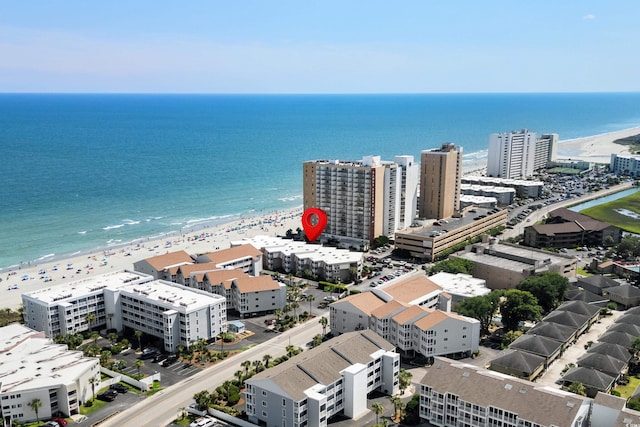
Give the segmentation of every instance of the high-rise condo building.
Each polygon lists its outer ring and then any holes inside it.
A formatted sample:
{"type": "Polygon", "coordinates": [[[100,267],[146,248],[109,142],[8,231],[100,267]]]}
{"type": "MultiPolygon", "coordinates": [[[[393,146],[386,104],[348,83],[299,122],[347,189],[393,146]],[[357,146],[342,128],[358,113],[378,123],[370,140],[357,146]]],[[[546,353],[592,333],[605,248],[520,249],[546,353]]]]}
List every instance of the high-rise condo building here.
{"type": "MultiPolygon", "coordinates": [[[[303,204],[305,209],[312,207],[321,208],[327,215],[327,225],[323,233],[322,238],[351,239],[362,242],[369,242],[381,235],[388,236],[393,234],[406,219],[401,217],[401,207],[403,176],[403,167],[393,162],[382,162],[379,156],[367,156],[360,161],[320,160],[308,161],[303,164],[303,204]]],[[[411,159],[403,159],[408,171],[412,171],[413,163],[411,159]]],[[[413,172],[409,172],[407,184],[411,184],[411,177],[413,172]]],[[[411,200],[405,203],[411,209],[411,200]]],[[[404,213],[408,217],[412,214],[404,213]]]]}
{"type": "Polygon", "coordinates": [[[426,150],[421,153],[420,191],[419,218],[438,219],[449,218],[459,209],[460,201],[460,187],[462,172],[462,147],[457,147],[452,143],[444,143],[440,149],[426,150]]]}
{"type": "Polygon", "coordinates": [[[400,170],[400,198],[398,206],[399,212],[396,216],[398,223],[397,229],[403,229],[410,226],[417,214],[417,197],[420,169],[419,164],[414,162],[414,157],[406,155],[404,156],[395,156],[394,161],[400,170]]]}
{"type": "Polygon", "coordinates": [[[495,133],[490,135],[488,154],[487,175],[491,177],[496,177],[512,179],[524,179],[532,176],[534,171],[548,167],[548,163],[555,160],[558,134],[544,134],[538,139],[537,134],[526,129],[519,131],[514,131],[503,133],[495,133]]]}

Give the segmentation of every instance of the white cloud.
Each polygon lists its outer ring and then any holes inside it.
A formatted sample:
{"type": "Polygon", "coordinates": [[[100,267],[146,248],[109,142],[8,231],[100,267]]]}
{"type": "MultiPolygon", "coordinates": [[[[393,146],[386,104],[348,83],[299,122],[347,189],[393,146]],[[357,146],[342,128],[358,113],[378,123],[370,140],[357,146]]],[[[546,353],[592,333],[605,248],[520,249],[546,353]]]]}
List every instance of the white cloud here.
{"type": "Polygon", "coordinates": [[[588,14],[584,16],[583,15],[583,19],[588,20],[592,20],[596,19],[596,16],[592,14],[588,14]]]}

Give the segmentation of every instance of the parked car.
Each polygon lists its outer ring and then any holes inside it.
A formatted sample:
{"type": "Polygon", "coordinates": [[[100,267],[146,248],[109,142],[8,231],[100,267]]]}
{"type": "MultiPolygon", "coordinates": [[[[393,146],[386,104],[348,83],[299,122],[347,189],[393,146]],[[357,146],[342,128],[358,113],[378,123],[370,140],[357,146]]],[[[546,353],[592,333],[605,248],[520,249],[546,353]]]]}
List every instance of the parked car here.
{"type": "Polygon", "coordinates": [[[206,416],[206,417],[195,419],[190,425],[190,427],[212,427],[216,426],[217,422],[214,418],[206,416]]]}
{"type": "Polygon", "coordinates": [[[110,389],[98,395],[98,399],[105,401],[110,402],[116,399],[118,392],[110,389]]]}
{"type": "Polygon", "coordinates": [[[171,365],[177,361],[178,360],[178,356],[174,354],[170,354],[162,363],[161,365],[164,367],[167,367],[171,365]]]}
{"type": "Polygon", "coordinates": [[[60,417],[54,418],[50,421],[55,422],[62,427],[65,427],[68,423],[66,419],[60,417]]]}
{"type": "Polygon", "coordinates": [[[161,354],[157,349],[149,347],[150,348],[144,348],[141,355],[140,354],[140,359],[144,360],[147,359],[151,359],[161,354]]]}
{"type": "Polygon", "coordinates": [[[128,388],[124,385],[119,383],[115,383],[110,386],[110,389],[115,391],[121,394],[127,393],[128,392],[128,388]]]}

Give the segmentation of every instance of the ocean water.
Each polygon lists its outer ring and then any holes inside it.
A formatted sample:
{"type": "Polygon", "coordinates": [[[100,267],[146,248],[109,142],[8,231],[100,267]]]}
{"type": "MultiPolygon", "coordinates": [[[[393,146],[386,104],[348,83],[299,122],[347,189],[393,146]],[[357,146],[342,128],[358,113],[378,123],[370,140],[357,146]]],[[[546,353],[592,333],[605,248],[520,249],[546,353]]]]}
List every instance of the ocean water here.
{"type": "Polygon", "coordinates": [[[159,236],[262,213],[269,213],[302,205],[302,161],[324,158],[359,159],[368,154],[391,160],[394,155],[420,155],[421,150],[439,147],[444,141],[463,145],[467,164],[485,161],[489,134],[525,128],[541,133],[557,132],[563,140],[618,130],[640,125],[640,93],[612,94],[467,94],[402,95],[130,95],[0,94],[0,268],[121,244],[150,236],[159,236]]]}

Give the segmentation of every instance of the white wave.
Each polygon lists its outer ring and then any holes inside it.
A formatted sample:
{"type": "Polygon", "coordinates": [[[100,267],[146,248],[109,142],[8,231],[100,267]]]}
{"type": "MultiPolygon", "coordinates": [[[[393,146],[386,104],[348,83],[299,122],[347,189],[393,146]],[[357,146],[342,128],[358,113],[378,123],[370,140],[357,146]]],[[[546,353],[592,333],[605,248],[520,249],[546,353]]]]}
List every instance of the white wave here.
{"type": "Polygon", "coordinates": [[[174,222],[169,224],[171,226],[180,226],[184,223],[180,222],[174,222]]]}
{"type": "Polygon", "coordinates": [[[78,234],[84,235],[88,232],[86,230],[84,231],[79,231],[78,234]]]}
{"type": "Polygon", "coordinates": [[[108,230],[120,228],[125,226],[125,224],[117,224],[119,225],[108,226],[101,228],[106,231],[108,230]]]}
{"type": "Polygon", "coordinates": [[[277,199],[280,201],[284,202],[288,202],[298,200],[303,198],[303,195],[297,195],[293,196],[289,196],[280,198],[277,199]]]}
{"type": "Polygon", "coordinates": [[[125,225],[135,225],[140,223],[139,219],[138,221],[134,220],[126,219],[124,220],[123,220],[125,225]]]}
{"type": "Polygon", "coordinates": [[[53,253],[49,254],[48,254],[41,257],[36,260],[36,261],[40,261],[50,258],[52,258],[56,255],[53,253]]]}

